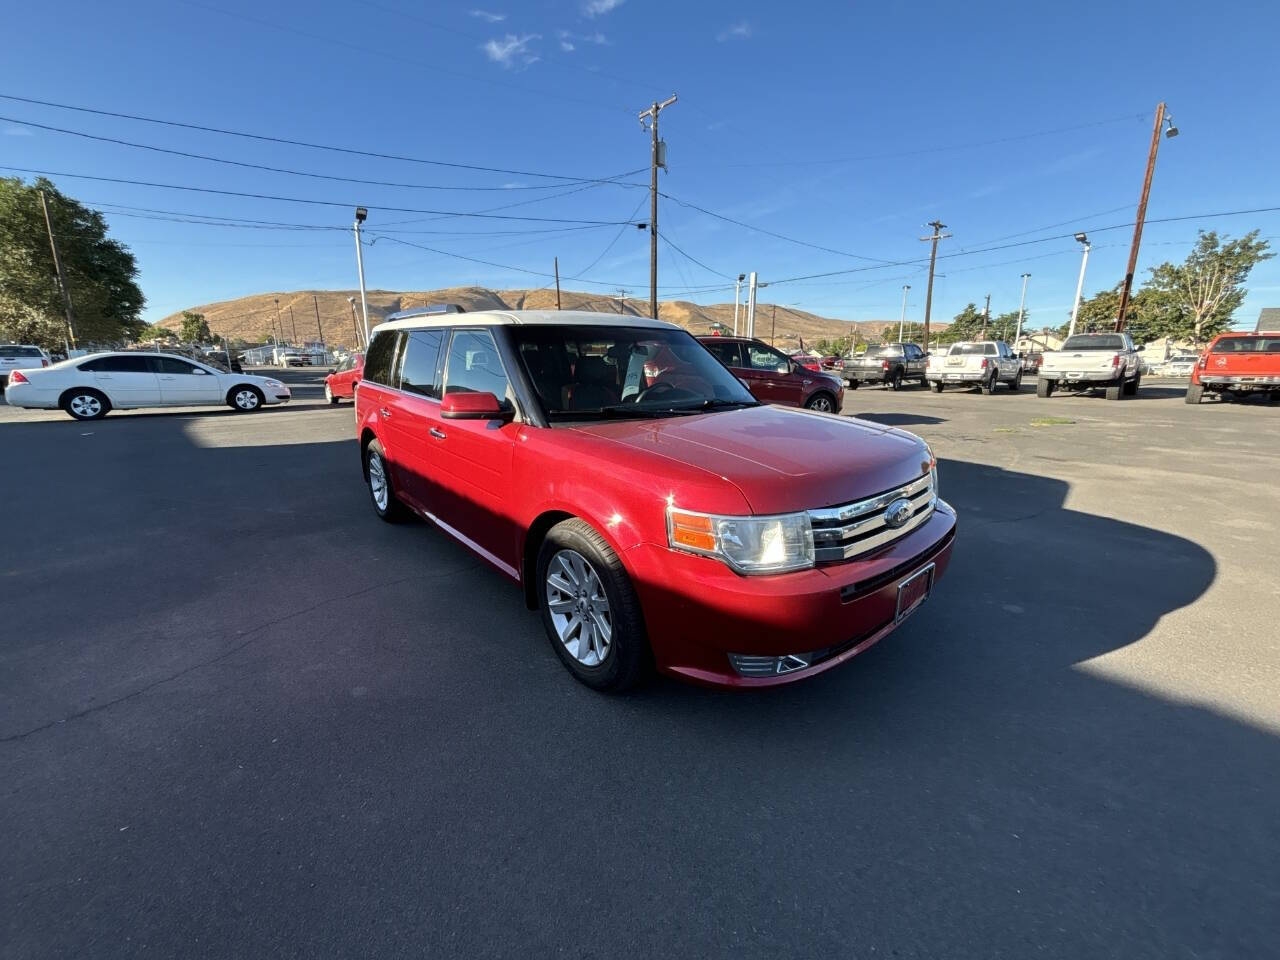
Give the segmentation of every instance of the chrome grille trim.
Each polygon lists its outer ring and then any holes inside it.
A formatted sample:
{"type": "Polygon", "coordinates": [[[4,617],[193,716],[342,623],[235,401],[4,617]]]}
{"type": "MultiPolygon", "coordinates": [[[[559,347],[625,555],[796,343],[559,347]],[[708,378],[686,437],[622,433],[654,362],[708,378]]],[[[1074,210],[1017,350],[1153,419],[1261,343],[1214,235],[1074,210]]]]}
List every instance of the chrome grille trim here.
{"type": "Polygon", "coordinates": [[[926,522],[937,504],[930,473],[916,480],[870,498],[839,506],[808,511],[813,533],[816,563],[842,562],[882,547],[908,534],[926,522]],[[898,499],[908,499],[912,505],[912,515],[902,527],[894,528],[887,525],[884,515],[885,508],[898,499]]]}

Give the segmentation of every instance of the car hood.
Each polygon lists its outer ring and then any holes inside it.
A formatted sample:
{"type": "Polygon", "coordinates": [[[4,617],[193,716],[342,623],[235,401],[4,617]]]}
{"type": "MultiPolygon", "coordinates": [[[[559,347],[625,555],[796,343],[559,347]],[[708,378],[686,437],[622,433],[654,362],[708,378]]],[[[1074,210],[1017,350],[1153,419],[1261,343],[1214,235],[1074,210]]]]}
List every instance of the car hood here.
{"type": "Polygon", "coordinates": [[[871,496],[920,477],[928,468],[930,456],[922,440],[907,432],[866,421],[774,406],[757,407],[655,420],[613,421],[577,426],[571,429],[626,447],[630,447],[718,475],[738,487],[754,514],[773,514],[831,506],[871,496]]]}

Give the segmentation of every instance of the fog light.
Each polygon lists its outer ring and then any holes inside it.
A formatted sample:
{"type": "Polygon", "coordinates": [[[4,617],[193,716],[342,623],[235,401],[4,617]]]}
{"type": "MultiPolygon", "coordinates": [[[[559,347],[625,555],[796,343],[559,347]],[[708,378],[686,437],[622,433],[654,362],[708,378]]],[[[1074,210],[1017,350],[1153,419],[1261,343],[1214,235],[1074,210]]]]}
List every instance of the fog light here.
{"type": "Polygon", "coordinates": [[[731,664],[739,675],[749,678],[761,678],[787,674],[810,666],[813,655],[808,653],[777,656],[765,656],[734,654],[728,655],[731,664]]]}

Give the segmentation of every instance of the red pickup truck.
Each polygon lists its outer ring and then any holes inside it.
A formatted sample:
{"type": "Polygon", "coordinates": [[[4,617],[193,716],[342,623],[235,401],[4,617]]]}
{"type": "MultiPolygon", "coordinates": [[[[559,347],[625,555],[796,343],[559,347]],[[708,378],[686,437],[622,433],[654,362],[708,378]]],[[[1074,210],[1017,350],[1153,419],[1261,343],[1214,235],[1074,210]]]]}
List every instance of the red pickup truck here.
{"type": "Polygon", "coordinates": [[[1263,393],[1270,402],[1280,397],[1280,332],[1260,332],[1256,333],[1225,333],[1218,336],[1201,356],[1192,372],[1185,403],[1198,404],[1206,392],[1215,393],[1222,399],[1236,399],[1252,393],[1263,393]]]}

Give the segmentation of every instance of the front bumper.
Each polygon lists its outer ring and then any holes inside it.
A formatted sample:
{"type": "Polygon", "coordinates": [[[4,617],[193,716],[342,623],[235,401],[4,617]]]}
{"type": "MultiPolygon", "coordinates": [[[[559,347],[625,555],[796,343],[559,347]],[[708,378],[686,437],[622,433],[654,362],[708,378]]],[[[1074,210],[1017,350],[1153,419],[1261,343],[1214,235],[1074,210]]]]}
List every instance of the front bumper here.
{"type": "Polygon", "coordinates": [[[879,641],[903,621],[898,618],[898,585],[932,564],[934,585],[946,570],[954,540],[956,517],[954,510],[940,499],[930,520],[906,536],[869,557],[773,576],[739,576],[717,559],[681,553],[659,544],[643,543],[624,551],[623,558],[638,593],[656,665],[664,672],[702,684],[735,687],[773,686],[809,677],[841,664],[879,641]],[[807,666],[770,677],[744,676],[733,668],[729,654],[745,657],[782,657],[801,654],[807,666]]]}

